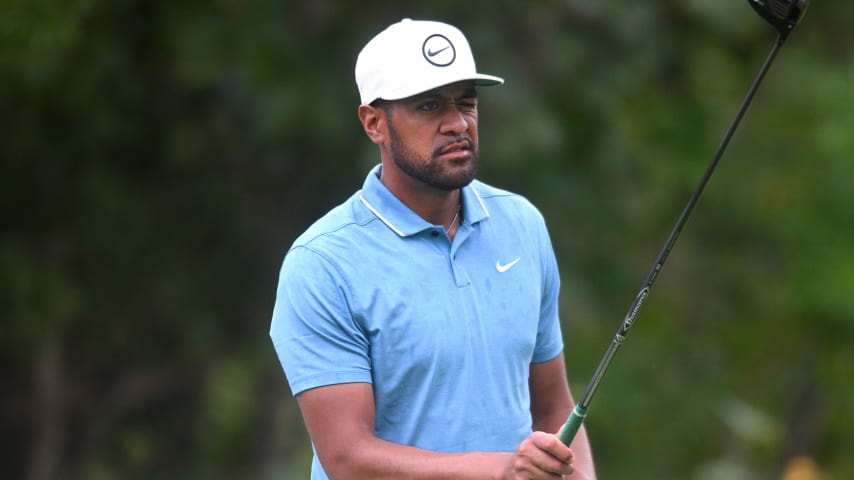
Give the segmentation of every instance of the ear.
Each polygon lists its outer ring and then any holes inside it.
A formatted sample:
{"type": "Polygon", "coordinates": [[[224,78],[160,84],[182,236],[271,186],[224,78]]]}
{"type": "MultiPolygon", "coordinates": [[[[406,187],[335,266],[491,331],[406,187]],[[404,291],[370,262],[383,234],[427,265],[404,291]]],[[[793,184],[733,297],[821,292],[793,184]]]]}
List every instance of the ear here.
{"type": "Polygon", "coordinates": [[[376,144],[380,144],[385,141],[387,129],[387,119],[385,111],[381,108],[368,105],[360,105],[358,111],[358,115],[365,132],[372,142],[376,144]]]}

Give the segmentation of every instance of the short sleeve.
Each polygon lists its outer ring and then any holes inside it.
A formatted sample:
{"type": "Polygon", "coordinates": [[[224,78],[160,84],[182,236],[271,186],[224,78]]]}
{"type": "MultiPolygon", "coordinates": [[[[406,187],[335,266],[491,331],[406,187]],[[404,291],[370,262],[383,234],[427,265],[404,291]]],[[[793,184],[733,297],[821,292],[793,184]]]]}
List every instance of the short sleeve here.
{"type": "Polygon", "coordinates": [[[552,244],[542,216],[538,215],[541,224],[539,225],[540,237],[539,246],[543,272],[543,286],[540,309],[540,315],[537,336],[532,362],[539,363],[554,359],[564,348],[558,308],[560,285],[560,275],[552,244]]]}
{"type": "Polygon", "coordinates": [[[271,324],[270,336],[294,396],[311,388],[340,383],[371,382],[369,342],[362,329],[354,320],[348,307],[348,291],[346,283],[338,273],[332,263],[316,252],[305,246],[292,248],[285,257],[281,269],[271,324]]]}

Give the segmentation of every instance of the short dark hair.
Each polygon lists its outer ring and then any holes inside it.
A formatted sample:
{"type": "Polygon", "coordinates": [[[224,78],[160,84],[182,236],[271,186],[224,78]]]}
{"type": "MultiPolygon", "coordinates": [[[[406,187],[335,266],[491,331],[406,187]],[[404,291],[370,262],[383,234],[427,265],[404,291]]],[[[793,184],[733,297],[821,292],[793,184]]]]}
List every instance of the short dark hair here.
{"type": "Polygon", "coordinates": [[[370,106],[378,108],[382,108],[384,110],[388,110],[392,103],[392,101],[387,100],[380,98],[378,98],[369,104],[370,106]]]}
{"type": "Polygon", "coordinates": [[[393,101],[386,100],[381,98],[379,98],[368,104],[373,107],[382,109],[387,116],[391,117],[392,112],[391,108],[393,104],[393,101]]]}

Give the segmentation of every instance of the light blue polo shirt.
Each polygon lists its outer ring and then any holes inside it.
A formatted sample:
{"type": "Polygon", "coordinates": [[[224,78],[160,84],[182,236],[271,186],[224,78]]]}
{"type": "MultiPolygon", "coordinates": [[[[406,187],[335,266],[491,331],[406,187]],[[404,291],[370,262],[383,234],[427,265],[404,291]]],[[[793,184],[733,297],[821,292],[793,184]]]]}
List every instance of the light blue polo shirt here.
{"type": "MultiPolygon", "coordinates": [[[[333,384],[363,382],[372,384],[376,408],[376,436],[387,440],[440,452],[513,451],[531,431],[530,402],[528,381],[530,364],[554,359],[563,349],[558,313],[559,274],[544,218],[526,198],[475,181],[462,189],[463,219],[452,243],[441,227],[426,222],[394,196],[379,180],[379,165],[368,174],[362,189],[316,222],[295,241],[283,260],[270,334],[294,396],[309,389],[333,384]]],[[[326,479],[315,457],[312,479],[326,479]]]]}

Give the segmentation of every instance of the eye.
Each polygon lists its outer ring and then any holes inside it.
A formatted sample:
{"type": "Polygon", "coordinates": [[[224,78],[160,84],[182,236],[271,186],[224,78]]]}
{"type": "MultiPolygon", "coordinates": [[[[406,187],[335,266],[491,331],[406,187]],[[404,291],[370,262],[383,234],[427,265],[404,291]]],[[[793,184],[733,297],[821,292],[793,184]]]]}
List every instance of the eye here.
{"type": "Polygon", "coordinates": [[[419,109],[420,110],[429,112],[438,110],[440,106],[439,102],[434,100],[430,100],[423,103],[418,107],[419,109]]]}
{"type": "Polygon", "coordinates": [[[467,112],[473,112],[477,110],[477,103],[472,101],[462,101],[464,102],[459,102],[456,104],[458,107],[460,111],[467,112]]]}

